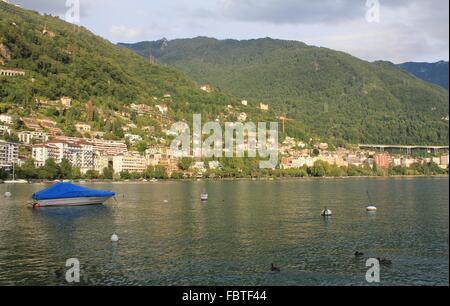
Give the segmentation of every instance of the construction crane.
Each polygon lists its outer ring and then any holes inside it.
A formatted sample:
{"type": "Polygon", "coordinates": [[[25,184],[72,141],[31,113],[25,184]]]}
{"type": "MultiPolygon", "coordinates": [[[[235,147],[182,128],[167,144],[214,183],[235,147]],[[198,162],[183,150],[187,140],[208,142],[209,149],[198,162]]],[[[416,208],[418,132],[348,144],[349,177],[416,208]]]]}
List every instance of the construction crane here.
{"type": "Polygon", "coordinates": [[[280,116],[278,119],[282,121],[282,130],[284,134],[285,132],[285,122],[288,121],[295,121],[292,119],[290,119],[285,116],[280,116]]]}

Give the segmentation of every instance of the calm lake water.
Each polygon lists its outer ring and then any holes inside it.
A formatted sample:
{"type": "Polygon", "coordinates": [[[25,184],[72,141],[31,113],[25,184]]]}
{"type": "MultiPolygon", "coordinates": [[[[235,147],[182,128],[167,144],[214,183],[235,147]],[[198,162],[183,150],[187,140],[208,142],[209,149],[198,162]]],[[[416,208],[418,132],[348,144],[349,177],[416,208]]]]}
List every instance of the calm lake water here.
{"type": "Polygon", "coordinates": [[[31,209],[25,205],[33,192],[43,189],[45,185],[0,185],[0,195],[9,190],[14,195],[9,200],[0,196],[0,285],[64,285],[65,281],[56,275],[68,258],[79,258],[82,268],[82,284],[87,285],[353,285],[366,285],[365,258],[381,256],[391,258],[393,266],[381,268],[381,285],[449,285],[449,250],[448,246],[449,216],[449,180],[445,178],[403,178],[399,179],[360,179],[261,181],[183,182],[95,184],[87,186],[100,189],[109,189],[118,193],[117,202],[112,200],[103,206],[31,209]],[[378,210],[375,214],[364,211],[368,203],[366,190],[370,191],[378,210]],[[327,220],[319,216],[325,206],[333,210],[334,216],[327,220]],[[208,191],[210,198],[208,203],[202,204],[198,198],[204,189],[208,191]],[[114,232],[122,238],[118,244],[112,244],[109,239],[114,232]],[[270,273],[271,262],[281,267],[282,273],[270,273]],[[363,259],[355,259],[353,255],[356,250],[366,253],[363,259]]]}

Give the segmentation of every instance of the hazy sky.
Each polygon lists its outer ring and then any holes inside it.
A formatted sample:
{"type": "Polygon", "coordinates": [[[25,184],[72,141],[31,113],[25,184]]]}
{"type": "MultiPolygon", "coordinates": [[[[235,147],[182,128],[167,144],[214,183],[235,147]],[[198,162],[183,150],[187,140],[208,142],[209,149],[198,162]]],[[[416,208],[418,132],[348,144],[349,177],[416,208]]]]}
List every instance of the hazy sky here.
{"type": "MultiPolygon", "coordinates": [[[[322,46],[343,51],[367,60],[388,60],[397,63],[408,61],[436,61],[449,59],[449,0],[443,0],[124,0],[80,0],[80,23],[96,33],[114,42],[136,42],[146,40],[157,40],[163,37],[170,39],[203,36],[219,38],[249,39],[267,37],[302,41],[311,45],[322,46]]],[[[66,2],[72,2],[77,0],[10,0],[24,7],[64,17],[67,12],[66,2]]]]}

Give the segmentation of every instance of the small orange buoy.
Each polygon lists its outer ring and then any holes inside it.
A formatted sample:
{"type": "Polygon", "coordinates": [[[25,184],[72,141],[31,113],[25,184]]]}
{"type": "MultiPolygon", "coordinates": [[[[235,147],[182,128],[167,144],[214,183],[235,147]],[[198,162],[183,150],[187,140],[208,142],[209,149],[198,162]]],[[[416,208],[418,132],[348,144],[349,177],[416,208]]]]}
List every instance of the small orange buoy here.
{"type": "Polygon", "coordinates": [[[33,208],[40,208],[41,207],[39,203],[35,203],[34,205],[33,203],[33,208]]]}

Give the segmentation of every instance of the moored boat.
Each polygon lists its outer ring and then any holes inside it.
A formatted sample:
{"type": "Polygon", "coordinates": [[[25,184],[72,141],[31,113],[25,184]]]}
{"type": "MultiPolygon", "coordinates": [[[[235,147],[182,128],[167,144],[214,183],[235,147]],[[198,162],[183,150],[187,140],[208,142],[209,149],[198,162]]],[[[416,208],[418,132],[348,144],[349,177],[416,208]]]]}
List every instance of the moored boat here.
{"type": "Polygon", "coordinates": [[[100,190],[96,190],[67,183],[57,183],[50,187],[32,195],[32,204],[34,208],[40,207],[59,206],[71,206],[94,205],[102,204],[115,195],[115,192],[100,190]]]}
{"type": "Polygon", "coordinates": [[[28,181],[26,180],[8,180],[4,181],[4,184],[28,184],[28,181]]]}
{"type": "Polygon", "coordinates": [[[209,196],[207,196],[209,195],[205,192],[201,194],[201,201],[208,201],[209,196]]]}

